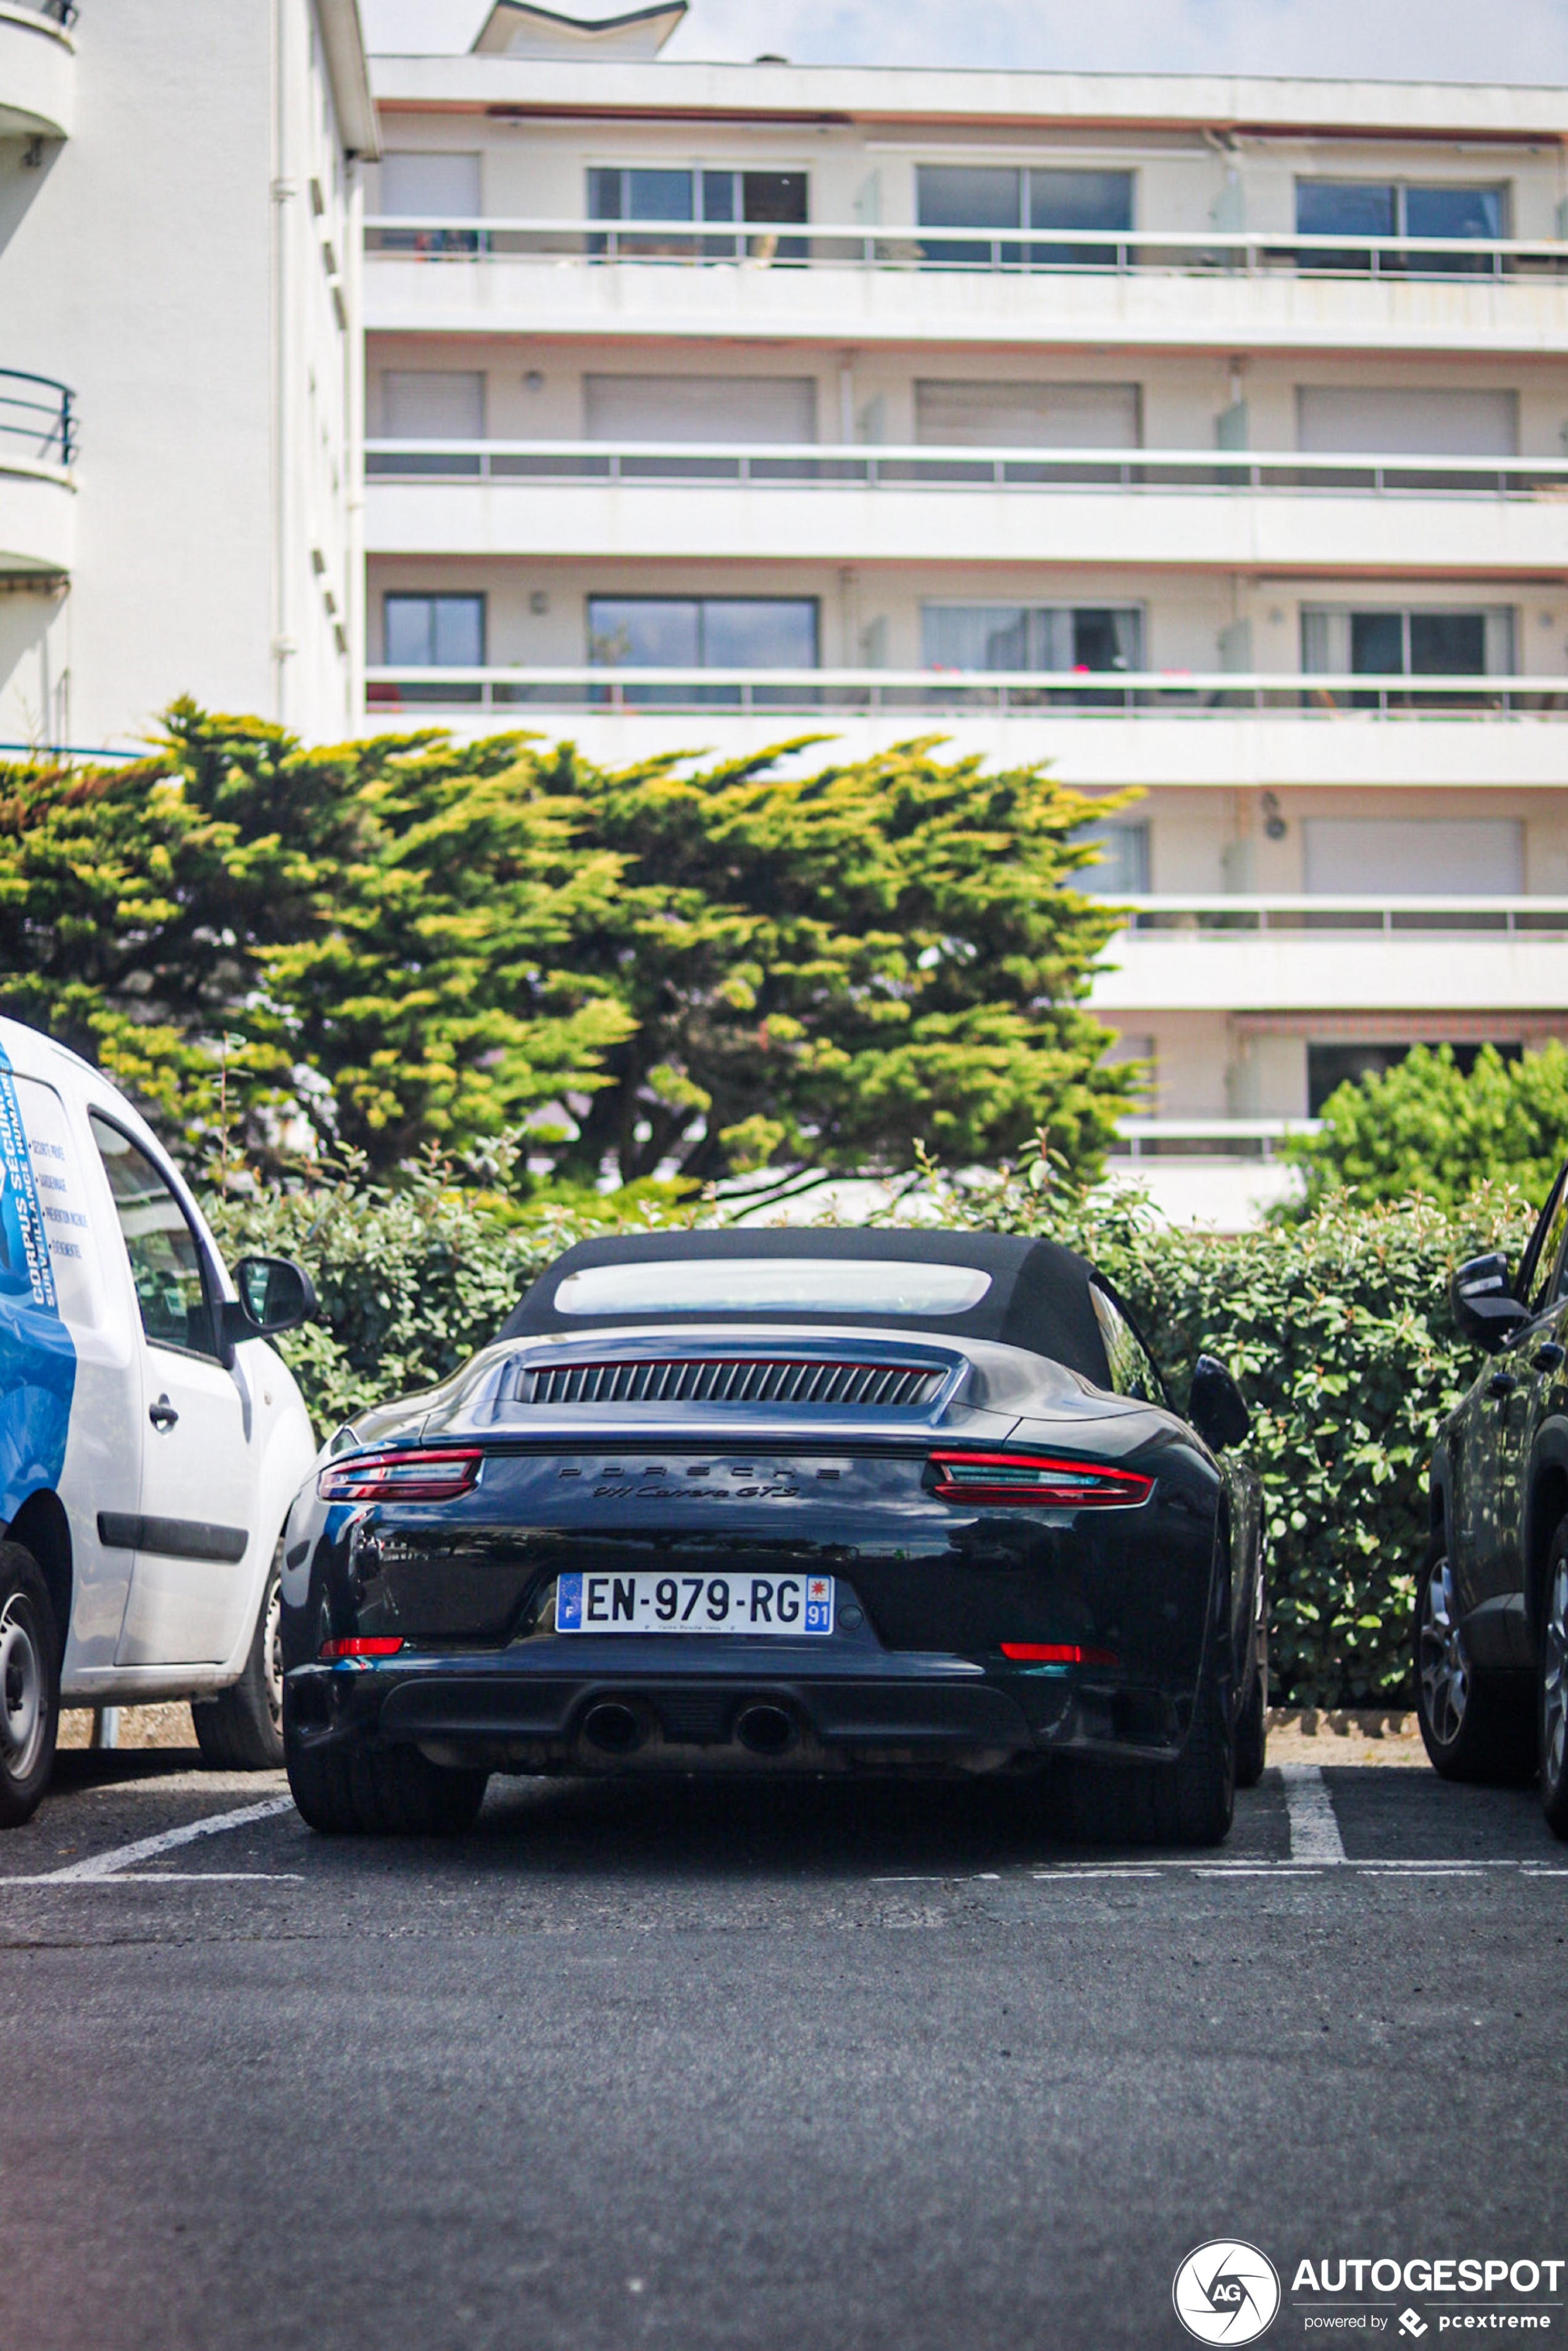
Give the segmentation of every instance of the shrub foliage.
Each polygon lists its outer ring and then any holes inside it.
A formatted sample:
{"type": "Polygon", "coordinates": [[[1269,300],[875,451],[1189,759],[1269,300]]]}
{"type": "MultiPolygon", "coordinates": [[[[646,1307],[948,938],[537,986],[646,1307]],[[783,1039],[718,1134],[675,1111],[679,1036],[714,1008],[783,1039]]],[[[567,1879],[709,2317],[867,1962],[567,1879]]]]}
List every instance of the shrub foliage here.
{"type": "Polygon", "coordinates": [[[1510,1179],[1535,1196],[1544,1196],[1561,1162],[1568,1123],[1568,1048],[1553,1040],[1515,1060],[1507,1061],[1490,1045],[1482,1047],[1468,1074],[1460,1070],[1449,1047],[1416,1047],[1388,1072],[1342,1084],[1324,1104],[1322,1132],[1290,1142],[1287,1152],[1304,1170],[1309,1208],[1345,1194],[1365,1200],[1393,1201],[1416,1195],[1456,1208],[1477,1186],[1490,1180],[1510,1179]]]}

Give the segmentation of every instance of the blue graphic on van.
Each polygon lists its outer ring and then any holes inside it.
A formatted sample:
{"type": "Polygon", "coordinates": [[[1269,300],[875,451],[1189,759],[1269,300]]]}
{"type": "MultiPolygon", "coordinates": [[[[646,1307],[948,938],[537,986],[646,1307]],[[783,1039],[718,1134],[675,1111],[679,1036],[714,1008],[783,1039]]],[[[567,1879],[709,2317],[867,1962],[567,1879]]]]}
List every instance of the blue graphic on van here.
{"type": "Polygon", "coordinates": [[[9,1524],[31,1492],[57,1487],[64,1463],[76,1373],[75,1346],[60,1311],[18,1092],[8,1058],[0,1048],[0,1523],[9,1524]]]}

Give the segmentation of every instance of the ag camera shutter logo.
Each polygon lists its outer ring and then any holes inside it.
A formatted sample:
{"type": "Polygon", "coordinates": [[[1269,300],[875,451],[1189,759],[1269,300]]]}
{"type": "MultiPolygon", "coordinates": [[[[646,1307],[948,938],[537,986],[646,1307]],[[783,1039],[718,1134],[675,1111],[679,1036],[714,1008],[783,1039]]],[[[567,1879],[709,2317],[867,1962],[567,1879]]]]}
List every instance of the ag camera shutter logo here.
{"type": "Polygon", "coordinates": [[[1265,2333],[1278,2314],[1281,2298],[1279,2276],[1268,2257],[1240,2240],[1210,2241],[1191,2252],[1178,2266],[1172,2288],[1175,2311],[1186,2332],[1205,2345],[1239,2346],[1252,2343],[1265,2333]]]}

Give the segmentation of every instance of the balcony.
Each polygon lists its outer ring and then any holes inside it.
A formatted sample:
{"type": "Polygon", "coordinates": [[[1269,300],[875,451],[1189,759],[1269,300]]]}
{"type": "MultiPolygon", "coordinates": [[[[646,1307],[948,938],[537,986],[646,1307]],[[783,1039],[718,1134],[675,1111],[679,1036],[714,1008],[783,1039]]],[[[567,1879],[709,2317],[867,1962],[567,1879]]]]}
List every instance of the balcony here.
{"type": "Polygon", "coordinates": [[[967,559],[1037,563],[1043,545],[1057,563],[1350,572],[1363,569],[1561,574],[1568,460],[1087,449],[636,444],[391,440],[368,443],[367,549],[371,554],[581,556],[927,563],[967,559]]]}
{"type": "Polygon", "coordinates": [[[1428,1015],[1444,1008],[1462,1008],[1469,1014],[1539,1012],[1561,1008],[1568,899],[1550,897],[1237,896],[1145,895],[1126,901],[1131,923],[1107,951],[1114,967],[1097,977],[1091,1002],[1101,1015],[1161,1010],[1304,1012],[1393,1011],[1428,1015]]]}
{"type": "Polygon", "coordinates": [[[1298,236],[1286,233],[997,231],[814,225],[800,235],[646,224],[518,218],[376,216],[366,224],[366,319],[370,330],[542,333],[661,339],[743,335],[865,344],[921,342],[1137,345],[1173,349],[1461,350],[1487,354],[1561,350],[1568,332],[1568,241],[1366,238],[1298,236]]]}
{"type": "Polygon", "coordinates": [[[394,727],[432,719],[465,735],[539,725],[570,733],[593,757],[612,760],[708,744],[745,756],[806,731],[833,740],[836,757],[862,758],[914,735],[938,735],[958,754],[1051,764],[1062,781],[1085,788],[1346,786],[1563,789],[1568,676],[1376,680],[1359,675],[1237,673],[947,673],[862,669],[680,671],[595,666],[371,669],[367,670],[367,723],[394,727]]]}
{"type": "Polygon", "coordinates": [[[0,370],[0,579],[59,578],[69,573],[74,548],[74,485],[70,468],[75,455],[74,397],[68,386],[38,375],[0,370]]]}
{"type": "Polygon", "coordinates": [[[46,0],[43,5],[21,5],[19,0],[0,0],[0,139],[64,138],[69,134],[74,110],[75,47],[69,28],[78,15],[73,0],[46,0]]]}

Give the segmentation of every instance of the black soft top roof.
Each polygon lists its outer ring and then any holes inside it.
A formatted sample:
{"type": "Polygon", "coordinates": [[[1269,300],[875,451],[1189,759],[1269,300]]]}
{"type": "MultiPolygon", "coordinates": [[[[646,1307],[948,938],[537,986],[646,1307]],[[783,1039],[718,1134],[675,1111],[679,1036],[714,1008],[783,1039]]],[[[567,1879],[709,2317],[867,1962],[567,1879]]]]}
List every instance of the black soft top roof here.
{"type": "Polygon", "coordinates": [[[930,1334],[993,1341],[1021,1347],[1073,1369],[1101,1387],[1111,1384],[1102,1332],[1090,1299],[1091,1266],[1075,1253],[1050,1240],[941,1229],[771,1228],[764,1230],[669,1232],[621,1236],[580,1242],[563,1254],[528,1290],[498,1334],[502,1340],[563,1332],[584,1335],[601,1328],[732,1322],[784,1325],[851,1325],[911,1332],[923,1318],[843,1311],[737,1312],[708,1307],[688,1312],[560,1314],[554,1304],[558,1286],[570,1275],[594,1266],[707,1259],[806,1258],[948,1264],[990,1274],[990,1287],[978,1304],[965,1312],[924,1318],[930,1334]]]}

